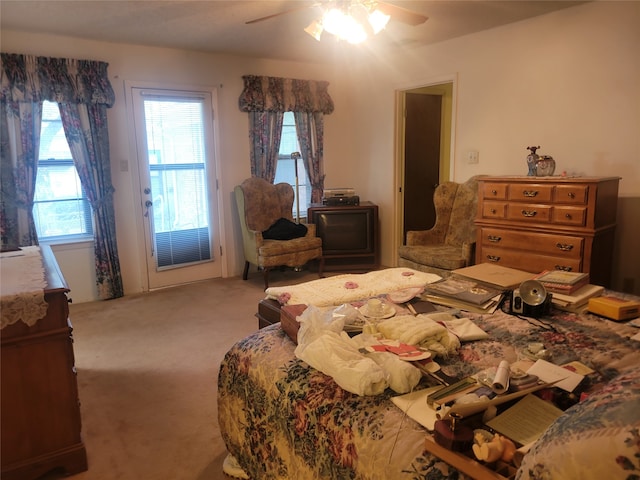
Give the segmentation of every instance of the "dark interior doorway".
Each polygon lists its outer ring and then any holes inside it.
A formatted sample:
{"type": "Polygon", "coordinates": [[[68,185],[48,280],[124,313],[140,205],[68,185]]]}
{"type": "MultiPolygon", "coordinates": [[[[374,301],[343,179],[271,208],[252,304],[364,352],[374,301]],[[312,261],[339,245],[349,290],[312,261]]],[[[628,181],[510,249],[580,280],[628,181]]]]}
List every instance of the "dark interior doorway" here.
{"type": "Polygon", "coordinates": [[[403,238],[406,238],[406,232],[410,230],[425,230],[431,228],[435,222],[435,211],[433,201],[433,193],[439,181],[442,97],[438,95],[414,93],[407,93],[405,106],[406,110],[405,123],[405,161],[404,200],[405,204],[403,221],[404,227],[403,238]]]}
{"type": "Polygon", "coordinates": [[[404,91],[404,123],[403,182],[402,243],[406,238],[406,232],[410,230],[427,230],[435,224],[435,210],[433,202],[433,196],[435,189],[440,182],[448,179],[452,121],[452,99],[453,83],[436,85],[404,91]]]}

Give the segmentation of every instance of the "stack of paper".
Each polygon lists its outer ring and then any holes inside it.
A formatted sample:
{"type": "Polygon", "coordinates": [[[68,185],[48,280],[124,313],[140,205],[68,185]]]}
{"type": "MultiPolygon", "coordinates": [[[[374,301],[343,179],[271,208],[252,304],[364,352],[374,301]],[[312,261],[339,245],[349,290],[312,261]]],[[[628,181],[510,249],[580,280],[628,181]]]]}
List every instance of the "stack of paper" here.
{"type": "Polygon", "coordinates": [[[460,277],[456,275],[452,275],[445,280],[427,285],[422,297],[434,303],[476,313],[493,313],[501,301],[503,294],[503,290],[471,279],[460,277]]]}
{"type": "Polygon", "coordinates": [[[558,293],[552,293],[552,304],[558,309],[575,313],[583,313],[587,308],[589,299],[595,297],[600,296],[604,290],[604,287],[591,284],[587,284],[570,295],[558,293]]]}
{"type": "Polygon", "coordinates": [[[565,294],[570,295],[574,293],[583,286],[589,283],[589,273],[575,272],[570,272],[559,270],[555,270],[551,271],[544,271],[533,278],[543,284],[548,292],[565,294]]]}
{"type": "Polygon", "coordinates": [[[536,274],[489,263],[483,263],[451,271],[452,275],[445,280],[427,285],[422,298],[437,304],[476,313],[493,313],[498,307],[507,291],[519,286],[523,281],[531,279],[536,274]]]}
{"type": "Polygon", "coordinates": [[[536,274],[522,270],[506,267],[492,263],[481,263],[475,265],[454,270],[452,273],[458,276],[475,280],[502,290],[511,290],[518,287],[522,282],[532,279],[536,274]]]}

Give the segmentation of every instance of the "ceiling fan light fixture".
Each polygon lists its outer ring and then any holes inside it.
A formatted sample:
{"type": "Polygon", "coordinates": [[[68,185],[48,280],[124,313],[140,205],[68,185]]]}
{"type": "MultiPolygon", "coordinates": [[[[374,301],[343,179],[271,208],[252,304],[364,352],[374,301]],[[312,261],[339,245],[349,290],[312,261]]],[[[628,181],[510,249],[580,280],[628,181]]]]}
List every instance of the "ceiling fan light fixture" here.
{"type": "Polygon", "coordinates": [[[390,19],[390,15],[388,15],[377,9],[370,13],[368,17],[368,21],[370,25],[373,30],[374,34],[377,34],[385,28],[388,23],[390,19]]]}
{"type": "Polygon", "coordinates": [[[367,38],[367,34],[363,25],[349,13],[340,8],[331,8],[325,12],[321,21],[323,29],[339,38],[354,44],[362,43],[367,38]]]}
{"type": "Polygon", "coordinates": [[[320,21],[314,20],[303,30],[319,42],[321,40],[321,36],[324,30],[322,23],[320,21]]]}

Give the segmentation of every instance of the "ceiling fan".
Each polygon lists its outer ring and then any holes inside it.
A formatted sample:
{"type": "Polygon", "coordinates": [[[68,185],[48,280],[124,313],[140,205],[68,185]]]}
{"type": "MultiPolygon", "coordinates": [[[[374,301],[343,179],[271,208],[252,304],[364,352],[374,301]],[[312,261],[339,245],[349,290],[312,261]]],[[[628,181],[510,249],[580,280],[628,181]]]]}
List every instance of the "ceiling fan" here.
{"type": "Polygon", "coordinates": [[[425,22],[429,18],[424,15],[389,3],[370,0],[328,0],[293,8],[273,14],[247,21],[246,24],[253,24],[295,12],[316,7],[320,7],[323,11],[321,18],[315,20],[303,30],[319,41],[324,30],[351,43],[360,43],[366,39],[369,33],[377,34],[384,28],[390,19],[412,26],[416,26],[425,22]]]}

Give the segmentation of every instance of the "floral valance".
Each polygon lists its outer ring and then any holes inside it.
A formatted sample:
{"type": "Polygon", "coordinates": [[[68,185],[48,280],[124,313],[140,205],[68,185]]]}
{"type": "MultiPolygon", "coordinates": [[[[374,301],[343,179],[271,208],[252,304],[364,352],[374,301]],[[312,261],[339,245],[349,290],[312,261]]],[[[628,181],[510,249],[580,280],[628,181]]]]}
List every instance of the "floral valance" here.
{"type": "Polygon", "coordinates": [[[328,82],[324,81],[305,80],[251,75],[246,75],[242,77],[244,81],[244,89],[239,99],[239,106],[241,111],[249,112],[254,111],[263,112],[267,111],[278,112],[294,111],[299,112],[317,112],[330,115],[334,109],[334,104],[328,92],[328,82]]]}
{"type": "Polygon", "coordinates": [[[43,57],[19,54],[0,53],[0,102],[16,102],[49,101],[63,103],[101,104],[111,107],[115,100],[115,95],[107,75],[107,63],[98,61],[43,57]]]}

